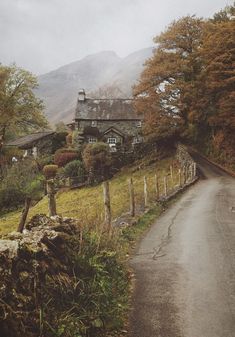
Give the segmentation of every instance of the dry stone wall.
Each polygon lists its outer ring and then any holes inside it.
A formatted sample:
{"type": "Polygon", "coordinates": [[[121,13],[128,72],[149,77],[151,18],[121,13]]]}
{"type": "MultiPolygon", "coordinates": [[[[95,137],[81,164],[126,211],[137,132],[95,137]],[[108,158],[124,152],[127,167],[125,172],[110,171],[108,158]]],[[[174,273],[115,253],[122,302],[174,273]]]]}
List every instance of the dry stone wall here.
{"type": "Polygon", "coordinates": [[[58,302],[60,301],[58,288],[65,285],[69,288],[74,276],[73,266],[68,260],[68,256],[72,256],[69,251],[75,251],[79,249],[73,239],[75,237],[79,237],[79,227],[73,219],[49,218],[44,215],[37,215],[26,225],[26,229],[23,234],[15,232],[9,234],[0,240],[0,336],[9,337],[21,337],[27,335],[27,337],[36,337],[41,336],[40,332],[42,321],[42,315],[46,314],[50,321],[53,321],[53,317],[48,317],[56,313],[48,311],[50,306],[46,307],[46,303],[52,298],[56,299],[56,293],[58,290],[58,302]]]}
{"type": "Polygon", "coordinates": [[[178,144],[177,146],[176,157],[180,164],[182,168],[186,168],[188,169],[197,163],[195,163],[195,162],[189,153],[186,146],[182,145],[183,144],[178,144]]]}

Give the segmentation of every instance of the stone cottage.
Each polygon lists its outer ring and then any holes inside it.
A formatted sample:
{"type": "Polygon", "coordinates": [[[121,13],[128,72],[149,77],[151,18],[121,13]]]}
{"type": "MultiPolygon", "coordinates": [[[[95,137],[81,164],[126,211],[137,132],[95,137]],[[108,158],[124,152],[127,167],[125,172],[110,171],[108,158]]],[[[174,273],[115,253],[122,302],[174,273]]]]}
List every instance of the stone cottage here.
{"type": "Polygon", "coordinates": [[[55,150],[63,146],[66,142],[66,137],[67,133],[57,133],[53,131],[49,130],[47,131],[43,131],[27,135],[19,138],[13,141],[8,142],[5,146],[10,147],[17,148],[23,151],[23,157],[28,157],[32,156],[35,158],[38,156],[49,155],[55,152],[55,150]]]}
{"type": "Polygon", "coordinates": [[[86,97],[85,91],[83,89],[79,91],[75,119],[75,130],[77,130],[79,135],[79,142],[94,143],[100,141],[109,144],[111,151],[115,152],[119,149],[125,150],[129,150],[143,141],[142,130],[143,116],[137,115],[133,107],[133,99],[94,99],[86,97]]]}

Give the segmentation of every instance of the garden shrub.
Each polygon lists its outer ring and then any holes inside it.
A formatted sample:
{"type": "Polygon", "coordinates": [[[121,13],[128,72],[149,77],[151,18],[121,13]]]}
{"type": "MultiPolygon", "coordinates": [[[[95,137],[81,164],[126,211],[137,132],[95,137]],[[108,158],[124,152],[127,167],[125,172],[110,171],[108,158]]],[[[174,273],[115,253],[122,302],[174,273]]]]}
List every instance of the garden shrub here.
{"type": "Polygon", "coordinates": [[[70,162],[64,167],[64,173],[66,177],[79,177],[84,178],[85,174],[85,169],[83,163],[79,160],[75,160],[70,162]]]}
{"type": "Polygon", "coordinates": [[[36,163],[37,162],[39,167],[42,168],[47,165],[50,165],[54,163],[54,159],[53,155],[44,155],[39,157],[36,159],[36,163]]]}
{"type": "Polygon", "coordinates": [[[87,171],[91,171],[92,170],[96,178],[97,177],[101,177],[105,178],[110,176],[110,169],[112,165],[112,157],[111,155],[109,146],[107,144],[100,142],[93,144],[88,144],[85,148],[82,155],[85,166],[87,171]]]}
{"type": "Polygon", "coordinates": [[[79,159],[80,155],[79,151],[75,149],[66,148],[62,148],[62,149],[57,150],[54,156],[54,163],[60,167],[62,167],[66,165],[68,163],[74,160],[79,159]]]}
{"type": "Polygon", "coordinates": [[[58,170],[58,166],[56,165],[45,165],[43,169],[43,173],[46,178],[47,179],[51,179],[55,177],[58,170]]]}

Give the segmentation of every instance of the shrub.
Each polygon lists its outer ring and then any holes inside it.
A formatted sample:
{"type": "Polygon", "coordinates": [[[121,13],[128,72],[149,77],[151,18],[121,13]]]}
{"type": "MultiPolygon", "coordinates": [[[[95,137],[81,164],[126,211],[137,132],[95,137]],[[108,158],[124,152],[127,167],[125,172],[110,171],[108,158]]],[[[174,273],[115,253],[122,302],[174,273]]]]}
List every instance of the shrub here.
{"type": "Polygon", "coordinates": [[[45,165],[43,169],[43,173],[46,178],[46,179],[50,179],[55,177],[58,170],[58,166],[56,165],[45,165]]]}
{"type": "Polygon", "coordinates": [[[88,171],[92,170],[96,178],[97,177],[108,177],[110,174],[110,168],[112,164],[112,158],[109,147],[107,144],[100,142],[101,143],[89,144],[87,145],[84,150],[82,155],[86,170],[88,171]]]}
{"type": "Polygon", "coordinates": [[[67,148],[64,148],[57,150],[54,156],[54,163],[60,167],[62,167],[66,165],[68,163],[74,160],[79,159],[80,155],[79,151],[74,149],[67,148]]]}
{"type": "Polygon", "coordinates": [[[41,170],[45,165],[49,165],[53,164],[54,160],[53,155],[45,155],[38,157],[36,160],[37,163],[41,170]]]}
{"type": "Polygon", "coordinates": [[[66,137],[68,133],[69,132],[58,132],[54,134],[52,140],[52,153],[53,153],[62,147],[66,145],[66,137]]]}
{"type": "Polygon", "coordinates": [[[13,209],[20,206],[24,203],[25,198],[29,197],[34,200],[38,200],[41,196],[43,192],[43,188],[42,181],[38,168],[35,162],[28,159],[29,160],[20,161],[16,163],[6,170],[4,173],[3,179],[0,184],[0,209],[13,209]]]}
{"type": "Polygon", "coordinates": [[[22,204],[24,203],[25,197],[21,190],[20,191],[19,186],[13,183],[10,185],[5,185],[0,188],[0,203],[1,209],[13,209],[22,204]]]}
{"type": "Polygon", "coordinates": [[[64,171],[64,173],[66,177],[84,177],[85,173],[85,169],[83,163],[79,160],[75,160],[70,162],[65,166],[64,171]]]}

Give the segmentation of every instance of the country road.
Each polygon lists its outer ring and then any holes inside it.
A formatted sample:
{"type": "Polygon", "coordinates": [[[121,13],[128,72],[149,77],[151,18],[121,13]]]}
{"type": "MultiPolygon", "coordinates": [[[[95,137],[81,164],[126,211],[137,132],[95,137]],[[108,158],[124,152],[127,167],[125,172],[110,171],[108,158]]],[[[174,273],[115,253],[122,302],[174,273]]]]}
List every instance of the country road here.
{"type": "Polygon", "coordinates": [[[204,176],[200,181],[184,193],[177,202],[158,219],[142,240],[131,261],[135,276],[135,290],[133,296],[133,309],[130,316],[130,337],[235,337],[235,179],[201,158],[195,158],[204,176]]]}

